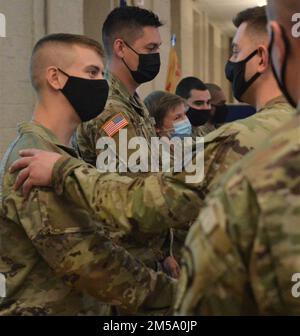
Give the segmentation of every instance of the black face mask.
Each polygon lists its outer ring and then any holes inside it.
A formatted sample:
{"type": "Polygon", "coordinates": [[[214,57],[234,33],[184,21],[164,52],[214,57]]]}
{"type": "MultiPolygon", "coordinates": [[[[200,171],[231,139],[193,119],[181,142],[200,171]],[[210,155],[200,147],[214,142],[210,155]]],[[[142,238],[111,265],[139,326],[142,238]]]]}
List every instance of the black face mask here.
{"type": "Polygon", "coordinates": [[[215,112],[213,117],[212,118],[211,122],[215,125],[222,124],[226,123],[227,117],[229,113],[229,110],[226,104],[223,105],[215,106],[215,112]]]}
{"type": "Polygon", "coordinates": [[[261,73],[256,73],[250,80],[246,81],[245,80],[246,64],[258,53],[258,49],[252,53],[245,59],[239,62],[234,62],[228,61],[226,65],[225,72],[227,79],[232,83],[232,87],[234,96],[238,101],[242,101],[242,97],[244,94],[248,89],[261,75],[261,73]]]}
{"type": "Polygon", "coordinates": [[[103,79],[99,80],[86,79],[84,78],[71,76],[66,73],[62,70],[58,68],[58,70],[68,77],[68,79],[65,85],[61,90],[61,91],[70,103],[80,118],[82,122],[85,122],[95,118],[102,112],[105,106],[108,97],[109,87],[107,81],[103,79]]]}
{"type": "Polygon", "coordinates": [[[190,121],[190,123],[193,125],[191,126],[197,127],[206,124],[211,118],[211,110],[203,110],[192,108],[190,107],[186,113],[186,115],[190,121]]]}
{"type": "Polygon", "coordinates": [[[124,58],[122,59],[124,63],[130,72],[132,76],[136,83],[140,84],[151,81],[157,76],[160,70],[161,63],[160,59],[160,55],[159,53],[149,54],[140,54],[138,53],[130,46],[124,41],[124,42],[128,48],[129,48],[139,56],[139,62],[138,69],[135,71],[131,70],[125,61],[124,58]]]}
{"type": "Polygon", "coordinates": [[[269,53],[271,61],[272,70],[279,87],[283,93],[289,103],[295,108],[297,107],[297,102],[295,102],[288,91],[286,83],[286,72],[288,59],[290,52],[290,44],[285,32],[283,28],[281,27],[282,34],[285,46],[286,52],[281,71],[281,78],[279,78],[274,65],[272,57],[272,51],[274,43],[274,32],[272,31],[271,41],[270,42],[269,49],[269,53]]]}

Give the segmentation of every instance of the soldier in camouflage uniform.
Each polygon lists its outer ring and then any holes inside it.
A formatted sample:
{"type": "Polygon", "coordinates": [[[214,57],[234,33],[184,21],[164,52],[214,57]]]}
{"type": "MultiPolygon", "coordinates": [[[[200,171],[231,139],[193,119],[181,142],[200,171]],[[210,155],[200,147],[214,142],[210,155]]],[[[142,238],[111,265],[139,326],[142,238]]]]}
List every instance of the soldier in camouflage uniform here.
{"type": "MultiPolygon", "coordinates": [[[[38,101],[32,122],[23,123],[19,127],[19,136],[8,149],[1,163],[0,176],[0,273],[5,276],[7,297],[0,299],[0,315],[98,315],[115,313],[113,306],[121,313],[165,312],[171,304],[175,282],[163,273],[157,273],[143,265],[140,245],[145,245],[149,232],[153,230],[158,234],[170,225],[179,226],[185,222],[184,212],[197,217],[192,205],[197,203],[197,195],[180,184],[171,183],[159,174],[148,179],[123,177],[115,174],[102,174],[96,194],[102,198],[94,206],[102,213],[97,218],[85,210],[89,207],[75,207],[66,194],[56,195],[50,188],[36,188],[26,200],[20,191],[13,190],[17,175],[9,173],[8,168],[19,156],[19,151],[29,147],[51,151],[57,156],[63,155],[67,162],[77,155],[68,145],[71,136],[81,119],[87,119],[99,111],[107,96],[98,95],[108,87],[101,74],[103,67],[101,46],[96,42],[81,36],[66,34],[54,34],[41,39],[34,48],[31,64],[32,82],[38,94],[38,101]],[[132,249],[138,260],[123,247],[132,242],[136,249],[132,249]]],[[[82,168],[79,179],[85,179],[86,170],[82,168]]],[[[92,191],[94,185],[88,183],[83,189],[92,191]]],[[[86,205],[93,200],[88,196],[87,202],[80,200],[86,205]]]]}
{"type": "MultiPolygon", "coordinates": [[[[115,118],[119,116],[121,112],[126,121],[124,121],[124,127],[120,128],[127,130],[127,143],[133,138],[139,136],[146,139],[150,151],[151,137],[156,137],[154,119],[150,117],[146,108],[142,101],[137,94],[130,95],[123,83],[114,74],[107,72],[105,76],[109,84],[110,90],[109,95],[105,109],[98,117],[88,122],[82,123],[79,127],[75,139],[73,139],[73,145],[83,159],[94,166],[97,166],[97,156],[101,153],[101,149],[97,148],[97,141],[101,138],[110,136],[115,142],[117,151],[116,154],[118,168],[119,158],[119,131],[112,135],[104,130],[103,126],[105,125],[115,118]]],[[[135,151],[130,149],[128,151],[128,157],[135,151]]]]}
{"type": "MultiPolygon", "coordinates": [[[[225,125],[213,132],[205,138],[204,163],[204,180],[197,184],[191,184],[187,186],[194,189],[200,196],[196,203],[190,205],[192,209],[199,211],[204,204],[204,199],[217,183],[220,178],[229,167],[249,152],[257,147],[268,138],[270,134],[281,126],[295,115],[295,110],[287,103],[283,97],[279,97],[268,103],[263,110],[251,117],[237,122],[225,125]]],[[[86,203],[90,210],[98,212],[102,209],[97,205],[103,202],[100,190],[104,190],[102,186],[98,187],[97,184],[102,180],[101,174],[88,166],[74,159],[68,161],[67,165],[62,159],[56,164],[53,176],[55,183],[57,192],[69,195],[71,201],[76,202],[77,205],[82,205],[82,202],[86,203]],[[72,187],[72,183],[78,187],[72,187]],[[77,176],[83,177],[80,180],[77,176]],[[83,170],[86,174],[81,174],[83,170]]],[[[50,164],[47,155],[42,156],[38,152],[35,157],[36,163],[36,167],[35,171],[32,175],[41,173],[45,176],[45,171],[50,164]]],[[[163,173],[164,178],[173,183],[181,182],[184,186],[187,173],[184,171],[180,173],[163,173]]],[[[181,231],[180,235],[175,235],[175,242],[174,251],[175,256],[179,256],[181,247],[186,236],[181,231]]],[[[184,212],[179,208],[170,215],[170,219],[179,215],[186,216],[185,227],[186,234],[193,216],[188,216],[188,212],[184,212]]],[[[155,232],[155,227],[163,228],[158,218],[157,222],[153,221],[148,225],[149,231],[155,232]]],[[[150,209],[156,206],[155,203],[156,198],[153,196],[146,201],[150,209]]],[[[117,202],[111,199],[111,206],[113,209],[117,202]]],[[[183,228],[170,222],[170,227],[183,228]]],[[[120,218],[119,213],[114,209],[116,215],[114,219],[120,218]]],[[[149,259],[147,258],[148,249],[144,256],[145,259],[151,260],[151,253],[149,259]]],[[[123,176],[124,179],[128,178],[129,184],[132,178],[123,176]]],[[[154,245],[155,244],[155,237],[153,237],[154,245]]],[[[141,253],[140,248],[137,252],[141,253]]],[[[148,243],[152,240],[148,239],[148,243]]]]}
{"type": "MultiPolygon", "coordinates": [[[[200,209],[206,196],[212,189],[227,169],[249,152],[257,147],[270,136],[271,133],[283,125],[295,115],[295,110],[287,103],[285,98],[281,94],[269,64],[268,52],[267,50],[269,42],[268,36],[265,25],[266,21],[266,16],[265,12],[260,13],[253,23],[248,24],[246,21],[242,23],[235,38],[236,42],[243,51],[243,54],[247,54],[249,49],[262,48],[267,55],[264,56],[264,65],[258,65],[264,67],[259,70],[263,73],[258,80],[249,87],[243,95],[243,99],[249,100],[253,106],[257,106],[258,110],[256,114],[246,119],[224,125],[205,137],[204,162],[204,179],[199,183],[191,185],[201,196],[202,202],[196,206],[200,209]],[[253,40],[253,27],[255,27],[255,34],[260,37],[253,40]],[[265,91],[264,86],[271,88],[271,92],[265,91]]],[[[185,234],[175,235],[175,255],[180,255],[180,249],[183,244],[185,238],[185,234]]],[[[167,174],[165,174],[169,179],[179,181],[185,183],[187,172],[167,174]]],[[[162,246],[163,239],[155,241],[156,246],[162,246]]],[[[83,193],[82,189],[77,189],[78,194],[83,193]]],[[[253,10],[250,10],[249,16],[251,19],[253,10]]],[[[79,195],[74,195],[75,198],[84,197],[79,195]]],[[[253,72],[258,71],[255,66],[253,72]]],[[[255,61],[259,64],[260,60],[255,61]]],[[[243,58],[243,55],[237,56],[243,58]]]]}
{"type": "MultiPolygon", "coordinates": [[[[261,7],[256,7],[244,11],[238,14],[234,20],[235,25],[238,29],[233,41],[233,54],[227,66],[230,64],[233,68],[238,67],[238,71],[233,69],[234,76],[228,76],[232,83],[233,90],[237,98],[242,101],[256,107],[257,113],[249,118],[226,124],[205,136],[204,141],[205,148],[204,155],[204,180],[197,185],[193,185],[202,193],[203,199],[212,189],[227,169],[250,151],[258,147],[273,131],[281,126],[291,119],[295,113],[295,111],[282,95],[272,71],[269,61],[269,51],[268,53],[269,39],[266,26],[267,20],[265,9],[261,7]],[[243,71],[240,70],[240,62],[246,58],[254,50],[259,50],[248,63],[244,62],[243,71]],[[244,78],[239,76],[240,72],[244,74],[244,78]],[[242,92],[239,87],[244,87],[242,92]]],[[[176,174],[176,178],[184,180],[186,176],[185,172],[176,174]]],[[[183,243],[184,236],[181,235],[177,248],[183,243]]]]}
{"type": "MultiPolygon", "coordinates": [[[[148,10],[136,7],[121,7],[113,10],[108,16],[103,26],[102,35],[104,45],[108,60],[108,65],[106,75],[110,89],[109,95],[105,110],[96,118],[79,126],[74,143],[81,157],[90,164],[97,166],[97,158],[101,151],[96,145],[100,137],[111,137],[117,145],[116,152],[117,163],[121,159],[119,155],[119,131],[127,129],[127,144],[133,137],[143,137],[151,148],[151,137],[156,137],[154,118],[150,118],[148,111],[136,91],[141,84],[154,78],[160,70],[159,49],[161,42],[159,28],[162,24],[156,15],[148,10]],[[122,121],[113,129],[109,128],[110,123],[115,122],[116,118],[122,121]]],[[[133,151],[133,150],[128,150],[128,158],[133,151]]]]}
{"type": "Polygon", "coordinates": [[[293,285],[292,275],[300,272],[300,237],[299,221],[300,203],[299,199],[300,171],[300,114],[272,137],[265,142],[263,148],[248,155],[223,178],[219,187],[208,198],[205,207],[191,228],[186,240],[183,255],[181,276],[179,282],[175,308],[178,314],[191,315],[289,314],[300,315],[300,299],[292,296],[291,290],[293,285]]]}
{"type": "MultiPolygon", "coordinates": [[[[205,138],[204,163],[204,180],[197,184],[188,185],[200,194],[200,198],[197,203],[198,211],[203,205],[203,201],[208,193],[210,192],[227,169],[249,152],[257,147],[268,138],[271,133],[293,117],[296,111],[287,103],[283,97],[278,97],[266,105],[263,110],[249,118],[240,121],[225,125],[213,132],[205,138]]],[[[85,189],[90,183],[94,191],[94,196],[88,201],[94,201],[89,205],[92,207],[97,205],[97,196],[95,196],[99,189],[95,184],[101,175],[94,170],[86,169],[85,179],[78,181],[79,189],[67,191],[69,188],[66,177],[71,173],[75,175],[85,167],[80,168],[80,163],[76,161],[70,166],[62,164],[53,176],[60,181],[60,188],[71,195],[75,201],[82,198],[86,200],[86,194],[85,189]]],[[[184,184],[187,174],[184,170],[182,173],[164,174],[168,180],[184,184]]],[[[178,256],[185,236],[181,234],[176,239],[177,242],[174,253],[178,256]]],[[[39,153],[36,160],[44,167],[36,168],[44,172],[48,161],[47,156],[39,158],[39,153]]],[[[155,230],[155,226],[161,224],[153,222],[152,230],[155,230]]],[[[149,203],[149,207],[154,206],[155,203],[149,203]]],[[[185,225],[189,225],[188,217],[185,225]]],[[[117,212],[115,217],[118,218],[117,212]]],[[[102,196],[99,193],[98,197],[102,196]]],[[[150,201],[153,202],[155,198],[150,201]]]]}
{"type": "Polygon", "coordinates": [[[238,29],[233,40],[233,51],[232,56],[228,62],[226,72],[231,74],[228,79],[232,82],[232,87],[236,97],[241,101],[256,107],[257,113],[249,118],[226,124],[212,132],[205,137],[205,158],[204,165],[205,175],[204,180],[195,186],[206,195],[217,182],[220,177],[229,167],[239,160],[250,151],[258,147],[263,141],[267,139],[272,132],[286,123],[295,115],[295,110],[286,100],[281,91],[273,74],[270,62],[270,57],[268,49],[269,45],[269,39],[266,26],[267,19],[264,7],[254,7],[241,12],[234,18],[234,23],[238,29]],[[247,62],[241,61],[247,58],[248,53],[252,53],[252,59],[247,62]],[[241,66],[240,61],[244,62],[243,71],[239,71],[241,66]],[[244,73],[244,77],[240,77],[240,73],[244,73]],[[243,90],[237,89],[242,86],[243,90]],[[257,49],[257,53],[252,52],[257,49]],[[236,83],[240,84],[238,87],[236,83]]]}
{"type": "MultiPolygon", "coordinates": [[[[299,285],[300,263],[300,231],[299,224],[300,202],[300,103],[297,115],[281,129],[274,132],[272,137],[264,142],[261,148],[249,154],[232,168],[222,179],[218,187],[207,199],[206,204],[189,233],[184,251],[182,275],[180,279],[175,308],[177,314],[238,315],[242,314],[285,315],[300,315],[299,285]]],[[[296,101],[300,99],[300,47],[299,38],[293,37],[291,33],[292,15],[300,10],[299,0],[268,0],[268,10],[270,21],[270,30],[273,36],[270,46],[273,62],[274,73],[283,92],[292,105],[296,107],[296,101]],[[285,55],[280,59],[275,59],[275,55],[285,55]]]]}
{"type": "MultiPolygon", "coordinates": [[[[205,171],[204,180],[199,183],[194,185],[194,188],[198,189],[205,197],[228,168],[249,152],[256,148],[269,137],[271,133],[291,119],[295,114],[295,109],[291,107],[283,96],[279,96],[269,101],[254,115],[246,119],[231,123],[225,125],[207,135],[204,139],[204,173],[205,171]]],[[[180,179],[187,176],[185,172],[173,175],[180,179]]]]}
{"type": "MultiPolygon", "coordinates": [[[[127,161],[121,154],[119,136],[121,130],[127,130],[127,145],[131,139],[138,137],[145,139],[150,153],[151,149],[151,138],[156,137],[155,124],[154,118],[150,117],[148,110],[136,92],[140,84],[152,80],[158,73],[160,68],[159,49],[161,42],[159,28],[162,24],[156,15],[148,10],[136,7],[121,7],[113,10],[107,18],[103,26],[102,33],[103,41],[108,60],[108,68],[106,74],[110,89],[109,95],[105,110],[96,118],[79,126],[73,144],[80,156],[87,162],[101,170],[101,164],[96,160],[105,149],[97,146],[98,140],[108,136],[116,143],[116,167],[118,172],[119,163],[127,161]]],[[[176,272],[171,269],[177,269],[178,265],[174,259],[169,257],[168,231],[157,236],[144,250],[143,255],[148,254],[149,260],[155,257],[155,264],[159,267],[166,265],[165,271],[174,276],[176,272]]],[[[129,164],[127,171],[124,175],[133,176],[147,175],[144,173],[131,173],[132,168],[129,164]]],[[[127,156],[130,157],[134,150],[126,148],[127,156]]]]}
{"type": "MultiPolygon", "coordinates": [[[[211,148],[210,153],[214,154],[207,162],[205,169],[207,184],[210,187],[216,174],[216,180],[220,174],[218,168],[228,168],[227,164],[231,164],[252,149],[258,146],[258,142],[261,142],[267,138],[269,134],[286,120],[291,119],[294,113],[292,109],[288,108],[286,103],[276,101],[272,103],[254,117],[234,124],[238,125],[234,132],[226,134],[222,137],[222,131],[216,140],[209,142],[207,148],[211,148]],[[228,160],[227,163],[222,165],[224,159],[228,160]],[[245,132],[245,137],[241,134],[245,132]]],[[[101,188],[96,186],[100,178],[100,174],[88,167],[81,166],[80,162],[69,159],[63,158],[56,163],[53,178],[55,185],[55,189],[57,194],[65,193],[69,199],[74,201],[81,205],[85,206],[96,215],[99,214],[99,203],[97,198],[101,197],[101,188]],[[93,185],[94,194],[84,193],[84,188],[89,185],[93,185]]],[[[34,173],[39,173],[43,172],[40,177],[44,179],[46,166],[43,165],[49,158],[40,153],[32,158],[29,158],[31,163],[35,162],[36,166],[41,168],[36,169],[29,179],[34,184],[48,185],[48,182],[44,184],[37,179],[34,179],[34,173]],[[40,162],[38,159],[39,154],[42,159],[40,162]]],[[[202,188],[203,196],[207,193],[207,188],[202,188]]],[[[179,180],[182,176],[178,173],[175,179],[179,180]]],[[[178,208],[178,215],[182,213],[180,208],[178,208]]],[[[169,177],[169,180],[174,179],[174,175],[169,177]]],[[[201,184],[195,187],[201,188],[201,184]]],[[[31,174],[33,169],[30,169],[31,174]]]]}

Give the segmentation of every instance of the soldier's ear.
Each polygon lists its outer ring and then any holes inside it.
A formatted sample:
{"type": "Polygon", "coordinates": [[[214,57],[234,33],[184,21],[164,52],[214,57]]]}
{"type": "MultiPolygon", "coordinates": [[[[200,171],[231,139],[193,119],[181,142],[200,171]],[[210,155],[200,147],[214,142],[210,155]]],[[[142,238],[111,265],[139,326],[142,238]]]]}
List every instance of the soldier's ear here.
{"type": "Polygon", "coordinates": [[[67,80],[67,77],[65,76],[60,76],[60,73],[57,67],[51,66],[46,69],[46,77],[47,83],[51,88],[55,90],[59,90],[63,88],[67,80]]]}
{"type": "Polygon", "coordinates": [[[258,55],[260,58],[259,66],[258,67],[257,71],[261,73],[263,73],[267,70],[268,70],[270,65],[270,61],[268,49],[266,46],[262,45],[258,47],[258,55]]]}
{"type": "Polygon", "coordinates": [[[121,39],[116,39],[114,42],[113,47],[113,51],[114,53],[117,57],[122,59],[124,56],[124,41],[121,39]]]}

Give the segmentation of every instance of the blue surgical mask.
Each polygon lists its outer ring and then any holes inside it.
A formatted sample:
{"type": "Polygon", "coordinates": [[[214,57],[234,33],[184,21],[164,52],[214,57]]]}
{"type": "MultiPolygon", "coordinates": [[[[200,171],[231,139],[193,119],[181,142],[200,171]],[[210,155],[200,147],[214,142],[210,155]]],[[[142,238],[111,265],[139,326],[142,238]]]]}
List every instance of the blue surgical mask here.
{"type": "Polygon", "coordinates": [[[178,137],[182,139],[185,137],[188,137],[192,135],[192,126],[189,120],[189,119],[185,118],[187,119],[180,121],[173,124],[174,128],[173,132],[171,134],[172,137],[178,137]]]}

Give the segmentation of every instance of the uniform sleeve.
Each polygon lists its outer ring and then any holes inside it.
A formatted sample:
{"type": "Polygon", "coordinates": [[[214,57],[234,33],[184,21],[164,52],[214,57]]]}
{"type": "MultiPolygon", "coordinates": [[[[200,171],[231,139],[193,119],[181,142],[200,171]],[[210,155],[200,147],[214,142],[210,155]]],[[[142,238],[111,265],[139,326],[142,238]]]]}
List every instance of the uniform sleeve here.
{"type": "Polygon", "coordinates": [[[134,258],[124,249],[112,243],[103,233],[98,225],[91,221],[78,210],[71,210],[65,199],[57,196],[50,190],[35,189],[31,194],[29,200],[25,202],[15,201],[21,222],[28,236],[41,256],[58,277],[62,278],[65,284],[77,290],[88,294],[104,303],[117,306],[125,313],[133,313],[140,309],[153,309],[168,308],[171,304],[175,284],[172,280],[161,273],[156,273],[144,266],[141,262],[134,258]]]}
{"type": "MultiPolygon", "coordinates": [[[[233,130],[226,126],[219,129],[211,133],[204,137],[204,150],[203,155],[199,157],[203,162],[203,179],[199,179],[199,182],[193,183],[193,188],[197,189],[198,192],[202,194],[204,198],[213,190],[220,180],[222,176],[232,165],[238,161],[252,149],[246,146],[241,145],[239,129],[233,130]]],[[[190,175],[185,169],[184,171],[174,174],[173,173],[174,178],[183,182],[185,181],[186,177],[190,175]]],[[[193,155],[193,165],[197,164],[196,158],[200,156],[193,155]]],[[[193,148],[195,151],[195,146],[193,148]]]]}
{"type": "Polygon", "coordinates": [[[189,232],[185,244],[182,261],[182,270],[178,285],[175,307],[176,314],[181,315],[241,315],[258,314],[253,294],[251,290],[249,272],[250,255],[257,223],[258,220],[255,203],[252,199],[252,192],[246,181],[242,181],[240,185],[234,188],[234,192],[230,195],[220,189],[214,196],[210,198],[189,232]]]}
{"type": "MultiPolygon", "coordinates": [[[[103,121],[97,125],[97,130],[95,133],[95,151],[97,159],[96,164],[97,169],[103,170],[103,166],[105,163],[106,155],[103,151],[107,148],[105,144],[107,140],[113,143],[110,147],[111,153],[113,154],[112,158],[116,160],[116,171],[119,171],[120,165],[128,166],[126,172],[131,170],[135,165],[127,161],[136,150],[136,148],[131,150],[128,146],[131,139],[136,138],[141,136],[137,128],[130,116],[126,111],[118,110],[116,105],[114,108],[105,112],[106,116],[103,116],[103,121]]],[[[142,140],[146,143],[148,150],[148,144],[145,139],[142,140]]]]}
{"type": "Polygon", "coordinates": [[[78,206],[88,210],[93,215],[112,226],[117,223],[119,229],[126,233],[134,229],[146,234],[158,233],[168,228],[173,227],[181,228],[187,225],[192,220],[196,218],[201,201],[197,194],[187,186],[177,181],[160,174],[154,174],[145,178],[140,177],[134,178],[108,173],[102,174],[92,167],[82,163],[82,161],[71,158],[62,158],[56,163],[53,173],[53,183],[56,193],[65,195],[78,206]]]}
{"type": "MultiPolygon", "coordinates": [[[[118,170],[120,162],[127,162],[126,158],[122,154],[122,149],[119,144],[126,145],[134,137],[140,136],[139,135],[133,122],[129,116],[128,112],[124,110],[124,106],[114,103],[96,118],[79,126],[76,133],[76,148],[83,160],[88,163],[100,169],[102,160],[100,155],[105,152],[107,139],[114,141],[114,146],[110,147],[116,159],[116,167],[118,170]],[[120,141],[119,135],[121,130],[125,134],[123,139],[120,141]]],[[[126,148],[128,158],[135,150],[126,148]]]]}
{"type": "Polygon", "coordinates": [[[96,132],[97,134],[96,120],[92,120],[85,123],[80,124],[76,132],[73,137],[72,146],[76,151],[81,158],[86,162],[94,166],[96,165],[97,155],[96,156],[95,144],[96,132]]]}

